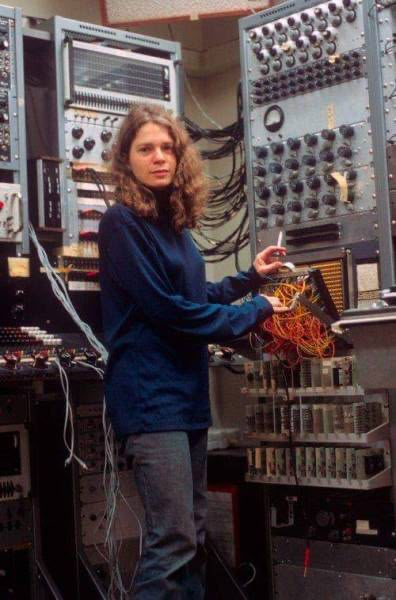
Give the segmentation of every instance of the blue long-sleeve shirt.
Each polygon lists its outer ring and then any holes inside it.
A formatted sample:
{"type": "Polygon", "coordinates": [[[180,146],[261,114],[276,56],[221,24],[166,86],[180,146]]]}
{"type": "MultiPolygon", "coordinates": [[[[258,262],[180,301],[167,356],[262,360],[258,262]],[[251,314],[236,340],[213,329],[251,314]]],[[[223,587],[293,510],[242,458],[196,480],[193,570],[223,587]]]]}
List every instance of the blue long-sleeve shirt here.
{"type": "Polygon", "coordinates": [[[119,437],[138,432],[199,429],[207,427],[211,424],[208,389],[208,367],[207,344],[226,341],[242,335],[273,313],[272,305],[260,295],[238,307],[228,304],[257,289],[263,281],[253,268],[234,277],[227,277],[219,283],[206,283],[204,263],[187,229],[176,234],[165,217],[155,222],[137,216],[126,206],[118,204],[106,211],[99,228],[100,276],[105,339],[110,351],[105,380],[106,403],[113,428],[119,437]]]}

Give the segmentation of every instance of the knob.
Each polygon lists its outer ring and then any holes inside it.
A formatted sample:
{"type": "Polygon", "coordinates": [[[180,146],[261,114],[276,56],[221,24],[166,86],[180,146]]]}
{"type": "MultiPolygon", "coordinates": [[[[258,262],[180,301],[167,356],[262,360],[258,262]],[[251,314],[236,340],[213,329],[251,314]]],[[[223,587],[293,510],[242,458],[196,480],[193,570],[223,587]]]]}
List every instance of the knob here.
{"type": "Polygon", "coordinates": [[[356,13],[353,9],[352,11],[348,11],[346,14],[346,18],[345,16],[347,22],[350,23],[354,22],[356,18],[356,13]]]}
{"type": "Polygon", "coordinates": [[[299,168],[299,163],[297,159],[293,158],[289,159],[288,158],[285,162],[285,167],[292,170],[298,170],[299,168]]]}
{"type": "Polygon", "coordinates": [[[319,154],[319,156],[320,160],[326,162],[330,162],[328,163],[334,162],[334,153],[328,150],[322,150],[319,154]]]}
{"type": "Polygon", "coordinates": [[[279,196],[285,196],[287,193],[287,186],[283,183],[276,183],[278,184],[274,184],[273,189],[274,193],[279,196]]]}
{"type": "Polygon", "coordinates": [[[291,181],[289,185],[290,188],[293,193],[301,193],[303,190],[304,186],[302,181],[291,181]]]}
{"type": "Polygon", "coordinates": [[[84,152],[84,150],[82,147],[78,146],[74,146],[72,150],[73,157],[77,159],[79,159],[83,156],[84,152]]]}
{"type": "Polygon", "coordinates": [[[283,168],[281,164],[277,162],[273,162],[269,164],[269,168],[270,172],[275,174],[279,174],[282,172],[283,168]]]}
{"type": "Polygon", "coordinates": [[[36,368],[43,369],[47,368],[48,364],[49,353],[46,351],[42,351],[40,352],[34,356],[34,360],[33,365],[36,368]]]}
{"type": "Polygon", "coordinates": [[[273,214],[280,215],[284,215],[285,211],[285,207],[281,204],[277,203],[278,204],[273,204],[271,207],[271,211],[273,214]]]}
{"type": "Polygon", "coordinates": [[[316,198],[309,197],[304,200],[304,206],[308,208],[314,209],[318,209],[319,207],[319,202],[317,198],[316,198]]]}
{"type": "Polygon", "coordinates": [[[356,180],[357,178],[357,171],[353,170],[355,169],[351,169],[347,171],[346,170],[345,176],[347,180],[347,181],[351,182],[356,180]]]}
{"type": "Polygon", "coordinates": [[[274,45],[274,41],[272,37],[269,37],[265,39],[263,43],[264,43],[264,47],[268,50],[270,50],[274,45]]]}
{"type": "Polygon", "coordinates": [[[332,26],[336,28],[340,26],[342,23],[342,19],[341,15],[336,15],[332,17],[330,22],[332,26]]]}
{"type": "Polygon", "coordinates": [[[329,141],[334,141],[336,135],[334,131],[330,129],[323,129],[321,132],[321,137],[326,140],[329,141]]]}
{"type": "Polygon", "coordinates": [[[73,363],[74,356],[74,352],[69,352],[66,350],[61,350],[58,354],[59,360],[63,367],[64,366],[70,368],[72,367],[73,363]]]}
{"type": "Polygon", "coordinates": [[[297,48],[302,50],[308,48],[310,44],[309,38],[305,36],[303,36],[296,40],[296,46],[297,48]]]}
{"type": "Polygon", "coordinates": [[[342,145],[337,149],[337,153],[340,157],[348,159],[352,157],[352,149],[348,146],[342,145]]]}
{"type": "Polygon", "coordinates": [[[16,369],[17,365],[17,363],[19,363],[21,359],[21,353],[19,352],[6,352],[3,356],[4,359],[6,364],[5,366],[9,369],[16,369]]]}
{"type": "Polygon", "coordinates": [[[267,173],[267,171],[263,166],[257,165],[253,168],[253,175],[259,177],[265,177],[267,173]]]}
{"type": "Polygon", "coordinates": [[[85,139],[83,143],[86,150],[90,150],[94,147],[96,143],[94,139],[90,137],[89,137],[85,139]]]}
{"type": "Polygon", "coordinates": [[[109,162],[111,159],[111,151],[107,150],[103,150],[101,154],[101,157],[104,162],[109,162]]]}
{"type": "Polygon", "coordinates": [[[336,185],[336,181],[331,174],[326,173],[324,176],[324,181],[325,181],[327,185],[334,187],[336,185]]]}
{"type": "Polygon", "coordinates": [[[289,67],[289,68],[294,66],[296,61],[295,60],[294,56],[288,56],[285,62],[287,67],[289,67]]]}
{"type": "Polygon", "coordinates": [[[80,139],[82,136],[84,132],[81,126],[74,126],[72,130],[72,137],[76,139],[80,139]]]}
{"type": "Polygon", "coordinates": [[[342,7],[335,2],[329,2],[328,6],[327,7],[330,13],[335,14],[337,14],[341,12],[342,11],[342,7]]]}
{"type": "Polygon", "coordinates": [[[328,23],[326,19],[322,19],[318,24],[317,26],[319,31],[321,32],[325,32],[328,26],[328,23]]]}
{"type": "Polygon", "coordinates": [[[9,48],[9,44],[8,40],[3,38],[3,39],[0,40],[0,50],[4,50],[9,48]]]}
{"type": "Polygon", "coordinates": [[[354,129],[352,126],[348,125],[341,125],[339,130],[342,136],[346,138],[349,138],[354,136],[354,129]]]}
{"type": "Polygon", "coordinates": [[[306,63],[308,60],[309,56],[307,52],[305,51],[299,53],[298,58],[301,63],[306,63]]]}
{"type": "Polygon", "coordinates": [[[323,204],[331,206],[335,206],[337,202],[337,198],[335,194],[325,194],[322,198],[322,200],[323,204]]]}
{"type": "Polygon", "coordinates": [[[304,165],[314,167],[316,164],[316,157],[312,155],[304,155],[302,158],[302,162],[304,165]]]}
{"type": "Polygon", "coordinates": [[[279,60],[275,60],[274,62],[273,60],[272,66],[273,70],[277,72],[281,70],[282,68],[282,62],[279,60]]]}
{"type": "Polygon", "coordinates": [[[9,117],[8,113],[4,111],[0,111],[0,123],[7,123],[9,121],[9,117]]]}
{"type": "Polygon", "coordinates": [[[316,176],[312,176],[314,177],[308,178],[306,182],[308,187],[313,190],[315,190],[319,189],[321,184],[320,179],[316,176]]]}
{"type": "Polygon", "coordinates": [[[262,31],[263,35],[267,37],[272,35],[274,33],[274,29],[273,25],[266,25],[262,27],[262,31]]]}
{"type": "Polygon", "coordinates": [[[312,57],[316,60],[320,59],[321,58],[323,53],[321,48],[319,47],[317,47],[312,50],[312,57]]]}
{"type": "Polygon", "coordinates": [[[256,192],[259,198],[265,200],[269,198],[271,194],[271,190],[266,186],[265,185],[261,185],[256,188],[256,192]]]}
{"type": "Polygon", "coordinates": [[[325,50],[328,55],[332,55],[335,54],[336,50],[336,44],[333,42],[329,42],[331,43],[327,44],[325,50]]]}
{"type": "Polygon", "coordinates": [[[308,209],[307,217],[311,219],[317,218],[319,214],[319,212],[318,210],[310,209],[309,211],[308,209]]]}
{"type": "Polygon", "coordinates": [[[293,41],[295,42],[300,38],[301,34],[300,30],[298,28],[291,30],[289,33],[289,38],[293,41]]]}
{"type": "Polygon", "coordinates": [[[323,39],[322,35],[318,32],[312,32],[314,33],[310,34],[309,39],[312,45],[318,45],[322,43],[323,39]]]}
{"type": "Polygon", "coordinates": [[[317,144],[318,140],[318,139],[317,135],[313,134],[305,134],[304,136],[304,140],[307,146],[311,147],[317,144]]]}
{"type": "Polygon", "coordinates": [[[287,22],[289,26],[290,27],[292,28],[297,26],[298,24],[298,23],[295,18],[296,17],[291,16],[287,18],[287,22]]]}
{"type": "Polygon", "coordinates": [[[297,150],[299,149],[301,145],[301,141],[299,139],[295,138],[288,138],[287,143],[287,144],[291,150],[297,150]]]}
{"type": "Polygon", "coordinates": [[[253,30],[249,32],[249,38],[254,41],[255,41],[262,38],[262,33],[259,32],[255,30],[253,30]]]}
{"type": "Polygon", "coordinates": [[[271,149],[273,153],[273,154],[278,155],[282,154],[284,151],[284,147],[282,143],[278,142],[274,142],[272,143],[271,144],[271,149]]]}
{"type": "Polygon", "coordinates": [[[101,140],[106,143],[109,142],[113,135],[111,131],[109,130],[104,129],[101,133],[101,140]]]}
{"type": "Polygon", "coordinates": [[[268,149],[265,147],[255,147],[254,150],[257,157],[257,158],[261,159],[265,159],[267,157],[268,153],[268,149]]]}
{"type": "Polygon", "coordinates": [[[266,207],[259,207],[261,208],[256,208],[256,217],[261,218],[268,218],[269,211],[268,210],[266,207]]]}
{"type": "Polygon", "coordinates": [[[326,11],[324,10],[320,7],[316,7],[314,10],[314,14],[316,18],[321,19],[325,18],[327,15],[326,11]]]}
{"type": "Polygon", "coordinates": [[[268,62],[270,59],[270,55],[268,51],[263,49],[260,49],[257,53],[256,55],[258,60],[261,62],[268,62]]]}
{"type": "Polygon", "coordinates": [[[302,208],[302,206],[300,202],[296,200],[292,200],[294,201],[289,202],[287,206],[288,210],[291,211],[297,212],[301,212],[302,208]]]}
{"type": "Polygon", "coordinates": [[[327,41],[331,41],[335,39],[337,36],[337,32],[334,28],[330,27],[323,32],[323,36],[327,41]]]}

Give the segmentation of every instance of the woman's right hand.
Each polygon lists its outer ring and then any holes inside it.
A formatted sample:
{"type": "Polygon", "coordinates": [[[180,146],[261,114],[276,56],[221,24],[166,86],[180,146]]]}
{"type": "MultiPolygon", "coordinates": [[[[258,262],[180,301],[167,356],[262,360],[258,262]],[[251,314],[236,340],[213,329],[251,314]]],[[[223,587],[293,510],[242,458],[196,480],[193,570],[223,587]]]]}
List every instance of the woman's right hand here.
{"type": "Polygon", "coordinates": [[[275,314],[288,312],[291,310],[289,307],[285,306],[282,305],[280,299],[274,296],[270,296],[262,294],[261,295],[261,296],[271,303],[272,306],[275,314]]]}

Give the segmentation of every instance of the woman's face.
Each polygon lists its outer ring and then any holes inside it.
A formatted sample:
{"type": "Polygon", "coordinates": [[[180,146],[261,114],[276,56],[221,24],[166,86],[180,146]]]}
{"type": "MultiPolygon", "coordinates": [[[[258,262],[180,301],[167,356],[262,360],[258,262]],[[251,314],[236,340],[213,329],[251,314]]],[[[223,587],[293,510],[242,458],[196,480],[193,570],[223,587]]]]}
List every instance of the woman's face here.
{"type": "Polygon", "coordinates": [[[160,189],[169,186],[173,181],[176,172],[177,162],[173,140],[167,128],[153,123],[147,123],[140,128],[130,147],[129,156],[129,164],[136,179],[146,186],[153,189],[160,189]]]}

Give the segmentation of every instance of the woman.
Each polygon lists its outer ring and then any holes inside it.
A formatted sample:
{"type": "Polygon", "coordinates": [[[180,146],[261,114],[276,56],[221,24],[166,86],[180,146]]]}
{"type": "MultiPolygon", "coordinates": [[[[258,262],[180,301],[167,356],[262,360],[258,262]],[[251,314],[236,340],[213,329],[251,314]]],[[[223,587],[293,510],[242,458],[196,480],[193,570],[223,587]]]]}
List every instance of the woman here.
{"type": "Polygon", "coordinates": [[[116,180],[117,203],[106,212],[101,222],[99,237],[101,281],[104,329],[109,351],[105,390],[108,413],[117,436],[126,439],[126,451],[133,455],[136,483],[144,505],[147,531],[133,594],[134,600],[204,598],[204,585],[201,555],[205,534],[206,500],[206,460],[207,430],[211,423],[208,395],[208,361],[206,345],[210,342],[224,342],[244,334],[273,313],[285,310],[276,298],[259,295],[240,306],[229,306],[232,302],[259,288],[263,277],[279,268],[281,262],[271,259],[274,252],[285,253],[284,247],[269,247],[258,255],[249,271],[215,284],[206,283],[204,263],[190,236],[190,230],[196,226],[207,199],[207,189],[200,159],[182,125],[161,108],[147,105],[134,108],[124,120],[114,152],[113,173],[116,180]]]}

